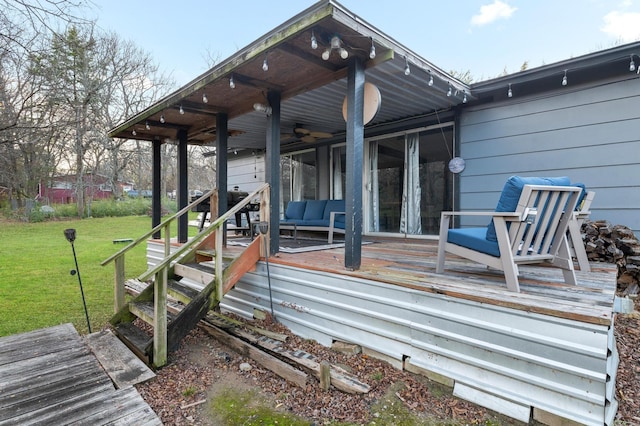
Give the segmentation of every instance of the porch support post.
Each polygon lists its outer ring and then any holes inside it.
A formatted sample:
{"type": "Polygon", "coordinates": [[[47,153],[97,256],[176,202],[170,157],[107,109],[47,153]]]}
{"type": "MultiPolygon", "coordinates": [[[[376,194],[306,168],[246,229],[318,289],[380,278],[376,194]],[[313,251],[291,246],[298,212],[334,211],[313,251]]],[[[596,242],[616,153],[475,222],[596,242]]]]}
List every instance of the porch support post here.
{"type": "Polygon", "coordinates": [[[345,205],[346,209],[345,248],[345,269],[350,270],[358,270],[361,265],[362,219],[362,179],[364,134],[363,113],[365,70],[361,59],[353,57],[349,64],[348,71],[347,98],[346,153],[346,192],[345,205]]]}
{"type": "MultiPolygon", "coordinates": [[[[217,218],[228,210],[227,190],[228,182],[228,120],[228,113],[217,113],[216,118],[216,180],[218,192],[218,206],[212,206],[211,221],[217,218]],[[214,215],[213,209],[217,209],[215,216],[214,215]]],[[[226,223],[224,226],[223,234],[226,238],[226,223]]]]}
{"type": "MultiPolygon", "coordinates": [[[[161,177],[161,149],[162,143],[157,137],[152,143],[152,189],[152,229],[161,223],[161,190],[162,186],[161,177]]],[[[155,233],[151,236],[155,239],[161,238],[161,232],[159,231],[155,233]]]]}
{"type": "Polygon", "coordinates": [[[268,92],[267,99],[272,110],[271,116],[268,119],[266,138],[266,148],[265,159],[266,167],[265,174],[266,181],[270,186],[269,242],[269,254],[274,255],[279,251],[279,221],[280,217],[279,213],[280,197],[280,113],[281,94],[278,92],[268,92]]]}
{"type": "MultiPolygon", "coordinates": [[[[187,146],[187,134],[186,130],[180,130],[178,133],[178,150],[177,148],[178,175],[177,194],[178,210],[180,210],[188,205],[188,193],[187,146]]],[[[178,242],[182,243],[187,242],[188,236],[188,215],[185,214],[178,218],[178,242]]]]}

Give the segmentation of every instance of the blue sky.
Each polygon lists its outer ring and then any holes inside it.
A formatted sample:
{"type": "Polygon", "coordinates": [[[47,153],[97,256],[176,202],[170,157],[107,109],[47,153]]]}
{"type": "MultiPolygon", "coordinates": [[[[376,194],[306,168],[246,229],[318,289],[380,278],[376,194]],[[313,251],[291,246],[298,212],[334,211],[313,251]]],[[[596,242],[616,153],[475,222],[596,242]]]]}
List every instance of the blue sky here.
{"type": "MultiPolygon", "coordinates": [[[[463,72],[469,70],[476,81],[495,77],[505,70],[510,73],[518,71],[526,60],[530,68],[559,61],[625,43],[640,40],[640,0],[472,0],[435,1],[431,0],[340,0],[340,4],[386,34],[443,70],[463,72]]],[[[92,0],[97,7],[88,14],[101,28],[118,33],[122,38],[134,41],[139,47],[150,53],[163,70],[171,74],[178,84],[185,84],[207,70],[208,56],[223,60],[313,4],[313,0],[243,0],[237,1],[205,0],[146,0],[92,0]]]]}

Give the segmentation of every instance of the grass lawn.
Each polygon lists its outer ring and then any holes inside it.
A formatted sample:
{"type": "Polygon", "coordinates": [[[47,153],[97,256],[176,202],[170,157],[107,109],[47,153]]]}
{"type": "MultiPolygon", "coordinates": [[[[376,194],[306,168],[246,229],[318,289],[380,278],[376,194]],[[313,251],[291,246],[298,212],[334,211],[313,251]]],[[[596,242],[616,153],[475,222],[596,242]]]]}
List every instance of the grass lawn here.
{"type": "MultiPolygon", "coordinates": [[[[82,334],[88,333],[78,278],[69,274],[75,267],[71,245],[64,236],[64,229],[75,228],[77,233],[74,243],[92,330],[97,331],[105,325],[113,313],[113,293],[114,267],[113,262],[103,267],[99,263],[126,245],[113,243],[113,239],[130,238],[136,239],[151,228],[151,219],[147,216],[129,216],[34,223],[0,222],[0,337],[69,322],[82,334]]],[[[140,244],[126,256],[126,278],[137,276],[146,269],[146,244],[140,244]]]]}

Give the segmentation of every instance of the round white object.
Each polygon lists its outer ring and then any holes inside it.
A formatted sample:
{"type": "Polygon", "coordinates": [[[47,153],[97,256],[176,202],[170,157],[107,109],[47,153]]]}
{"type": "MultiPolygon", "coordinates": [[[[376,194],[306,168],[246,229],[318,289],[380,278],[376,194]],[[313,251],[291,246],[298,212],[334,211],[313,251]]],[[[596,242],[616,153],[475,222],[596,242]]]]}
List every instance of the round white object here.
{"type": "MultiPolygon", "coordinates": [[[[365,81],[364,88],[364,97],[363,120],[364,125],[368,124],[373,119],[380,109],[381,103],[381,95],[379,89],[373,84],[365,81]]],[[[347,121],[347,97],[345,96],[343,103],[342,112],[344,120],[347,121]]]]}
{"type": "Polygon", "coordinates": [[[465,168],[466,164],[464,159],[460,157],[453,157],[448,164],[449,170],[453,173],[461,173],[465,168]]]}

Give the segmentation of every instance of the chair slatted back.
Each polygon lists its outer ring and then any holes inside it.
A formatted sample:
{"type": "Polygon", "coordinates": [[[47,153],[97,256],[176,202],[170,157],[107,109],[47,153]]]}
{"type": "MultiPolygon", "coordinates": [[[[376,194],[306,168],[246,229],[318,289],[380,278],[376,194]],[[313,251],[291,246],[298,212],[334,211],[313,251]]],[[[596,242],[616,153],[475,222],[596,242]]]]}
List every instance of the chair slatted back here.
{"type": "Polygon", "coordinates": [[[568,186],[524,185],[516,212],[521,213],[519,221],[510,222],[509,233],[510,246],[514,258],[520,261],[535,260],[542,258],[552,258],[556,256],[562,242],[580,195],[581,188],[568,186]]]}

